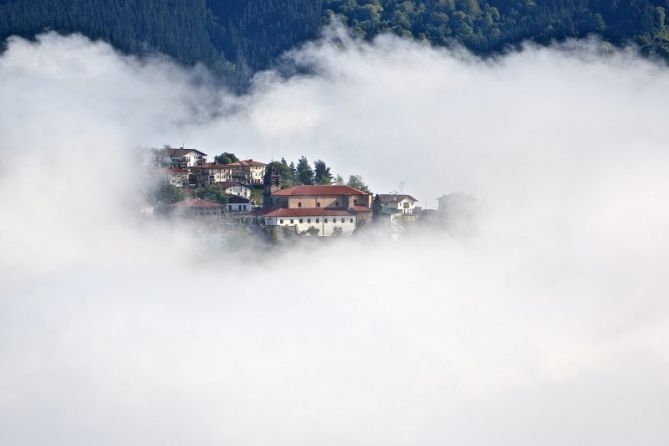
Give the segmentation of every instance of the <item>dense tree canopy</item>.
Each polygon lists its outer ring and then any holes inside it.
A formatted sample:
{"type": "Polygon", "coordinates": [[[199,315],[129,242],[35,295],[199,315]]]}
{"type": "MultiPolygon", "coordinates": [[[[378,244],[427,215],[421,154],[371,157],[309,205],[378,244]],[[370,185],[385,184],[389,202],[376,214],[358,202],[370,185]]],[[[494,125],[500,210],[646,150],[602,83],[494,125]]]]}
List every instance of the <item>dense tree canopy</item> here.
{"type": "Polygon", "coordinates": [[[133,54],[164,53],[187,65],[203,63],[225,79],[240,85],[255,71],[269,66],[280,53],[317,35],[319,27],[338,17],[360,36],[371,38],[381,33],[389,32],[439,45],[462,44],[479,55],[493,54],[528,39],[541,43],[596,34],[616,46],[632,42],[638,44],[644,53],[669,58],[669,29],[666,22],[669,0],[267,0],[259,1],[237,0],[50,0],[0,0],[0,40],[15,34],[29,38],[48,29],[64,33],[80,32],[94,39],[103,39],[122,51],[133,54]]]}
{"type": "Polygon", "coordinates": [[[633,42],[639,45],[646,54],[657,54],[669,59],[669,29],[666,25],[666,13],[669,8],[669,0],[392,0],[325,0],[326,15],[339,17],[357,33],[367,38],[386,32],[428,41],[437,45],[447,45],[459,43],[480,54],[488,54],[528,39],[541,43],[573,37],[584,37],[590,34],[596,34],[616,45],[633,42]]]}

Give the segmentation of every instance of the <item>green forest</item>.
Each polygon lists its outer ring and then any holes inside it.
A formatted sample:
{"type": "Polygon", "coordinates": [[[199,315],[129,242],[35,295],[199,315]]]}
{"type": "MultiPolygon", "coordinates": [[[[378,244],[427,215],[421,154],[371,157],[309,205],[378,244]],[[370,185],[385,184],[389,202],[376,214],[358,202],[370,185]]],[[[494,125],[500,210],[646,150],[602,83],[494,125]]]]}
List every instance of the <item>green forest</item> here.
{"type": "Polygon", "coordinates": [[[70,33],[78,32],[95,39],[103,39],[125,53],[136,54],[163,53],[186,65],[202,63],[227,80],[243,84],[254,72],[269,67],[282,52],[318,35],[319,29],[336,18],[349,26],[353,33],[367,39],[388,32],[441,46],[463,45],[479,55],[495,54],[529,40],[543,44],[572,37],[579,38],[594,34],[616,46],[635,43],[644,54],[669,59],[669,30],[666,23],[669,0],[345,0],[0,0],[0,40],[15,34],[29,39],[46,30],[70,33]]]}
{"type": "Polygon", "coordinates": [[[367,38],[372,38],[380,33],[389,32],[439,45],[461,44],[478,54],[494,53],[516,45],[525,40],[531,40],[543,44],[568,38],[580,38],[594,34],[617,46],[632,42],[638,45],[645,55],[657,55],[669,60],[669,29],[666,24],[666,14],[669,7],[669,0],[433,0],[413,1],[391,0],[325,0],[325,17],[338,16],[357,34],[367,38]]]}

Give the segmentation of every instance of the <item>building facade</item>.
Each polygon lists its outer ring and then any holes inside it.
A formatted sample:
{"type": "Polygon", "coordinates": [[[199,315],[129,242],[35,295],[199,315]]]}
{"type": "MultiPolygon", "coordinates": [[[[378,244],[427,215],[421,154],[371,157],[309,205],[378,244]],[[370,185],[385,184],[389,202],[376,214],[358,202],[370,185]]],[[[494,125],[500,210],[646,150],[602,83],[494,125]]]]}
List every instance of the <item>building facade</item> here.
{"type": "Polygon", "coordinates": [[[249,184],[262,184],[264,177],[266,168],[266,164],[252,159],[247,159],[225,165],[231,169],[231,178],[236,181],[249,184]]]}
{"type": "Polygon", "coordinates": [[[294,229],[298,233],[313,236],[332,236],[338,234],[350,234],[355,230],[357,221],[356,215],[345,210],[314,208],[309,209],[303,208],[279,208],[263,213],[261,217],[264,225],[272,227],[286,227],[294,229]]]}
{"type": "Polygon", "coordinates": [[[412,196],[404,194],[379,194],[378,196],[382,206],[399,212],[404,215],[412,215],[415,211],[417,200],[412,196]]]}

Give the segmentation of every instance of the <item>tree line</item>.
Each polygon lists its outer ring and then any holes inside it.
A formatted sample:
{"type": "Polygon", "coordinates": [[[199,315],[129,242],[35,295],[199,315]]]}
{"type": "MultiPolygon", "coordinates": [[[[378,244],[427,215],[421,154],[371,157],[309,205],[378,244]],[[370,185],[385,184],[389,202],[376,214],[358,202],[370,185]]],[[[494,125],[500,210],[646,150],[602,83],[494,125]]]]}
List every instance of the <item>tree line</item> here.
{"type": "Polygon", "coordinates": [[[347,185],[369,193],[369,189],[360,175],[353,174],[349,176],[347,181],[340,175],[334,175],[331,170],[323,160],[317,160],[311,165],[306,157],[302,155],[295,164],[292,160],[289,164],[284,157],[279,161],[274,161],[268,164],[267,168],[275,172],[279,176],[282,188],[300,185],[347,185]]]}

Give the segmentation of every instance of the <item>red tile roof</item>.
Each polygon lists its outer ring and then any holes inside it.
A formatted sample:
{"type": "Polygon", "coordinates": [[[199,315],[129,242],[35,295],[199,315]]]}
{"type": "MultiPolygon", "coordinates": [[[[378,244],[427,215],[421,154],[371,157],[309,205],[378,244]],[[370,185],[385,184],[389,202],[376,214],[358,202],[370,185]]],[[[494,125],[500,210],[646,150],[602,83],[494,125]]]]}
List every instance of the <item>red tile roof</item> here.
{"type": "Polygon", "coordinates": [[[369,195],[369,193],[344,185],[301,185],[280,190],[272,194],[276,196],[310,196],[314,195],[318,196],[341,195],[369,195]]]}
{"type": "Polygon", "coordinates": [[[230,165],[211,163],[204,163],[206,164],[190,167],[195,170],[200,169],[214,169],[221,170],[230,169],[230,165]]]}
{"type": "Polygon", "coordinates": [[[237,162],[227,164],[227,166],[234,167],[250,167],[265,166],[266,164],[261,162],[255,161],[253,159],[250,159],[246,160],[241,160],[237,162]]]}
{"type": "Polygon", "coordinates": [[[219,203],[211,201],[198,198],[193,199],[188,199],[175,203],[171,205],[172,207],[185,208],[214,208],[223,207],[223,205],[219,203]]]}
{"type": "Polygon", "coordinates": [[[352,216],[352,214],[344,210],[324,208],[279,208],[277,209],[261,212],[257,215],[267,217],[318,217],[341,216],[352,216]]]}

